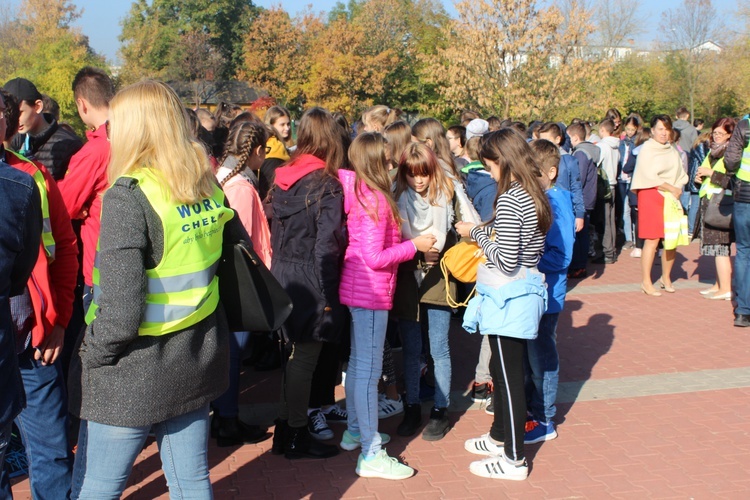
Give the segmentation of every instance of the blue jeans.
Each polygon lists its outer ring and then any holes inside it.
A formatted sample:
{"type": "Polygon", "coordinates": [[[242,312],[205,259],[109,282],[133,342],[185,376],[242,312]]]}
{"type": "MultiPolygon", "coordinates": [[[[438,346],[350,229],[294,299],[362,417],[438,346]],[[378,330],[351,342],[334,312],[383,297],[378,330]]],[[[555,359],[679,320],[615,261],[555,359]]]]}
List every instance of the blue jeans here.
{"type": "MultiPolygon", "coordinates": [[[[421,304],[421,308],[426,309],[427,313],[430,353],[433,360],[436,385],[435,396],[435,408],[448,408],[451,382],[451,363],[448,337],[451,315],[451,310],[446,307],[425,304],[421,304]]],[[[420,360],[422,352],[422,336],[421,325],[418,321],[400,320],[399,325],[402,336],[402,347],[407,404],[419,404],[420,360]]]]}
{"type": "Polygon", "coordinates": [[[119,499],[124,491],[134,463],[141,451],[152,428],[155,434],[171,499],[213,499],[207,459],[207,446],[209,428],[208,405],[199,409],[156,424],[133,428],[113,426],[89,421],[81,421],[78,450],[75,459],[72,499],[119,499]]]}
{"type": "Polygon", "coordinates": [[[618,181],[618,201],[621,205],[619,208],[622,213],[624,237],[626,242],[633,242],[632,220],[631,222],[629,199],[627,195],[628,189],[629,191],[630,182],[618,181]]]}
{"type": "Polygon", "coordinates": [[[541,316],[537,339],[527,341],[527,350],[532,386],[530,401],[530,408],[534,419],[543,422],[550,422],[555,415],[556,411],[555,403],[559,378],[559,360],[556,342],[556,331],[559,313],[552,313],[541,316]]]}
{"type": "MultiPolygon", "coordinates": [[[[65,499],[69,495],[73,464],[73,457],[68,443],[67,424],[67,398],[60,362],[45,366],[39,361],[34,360],[34,348],[29,348],[17,357],[26,395],[27,406],[16,419],[29,462],[29,473],[31,493],[34,498],[53,499],[58,498],[65,499]]],[[[10,487],[8,475],[3,471],[0,480],[0,498],[5,494],[10,496],[10,487]]]]}
{"type": "Polygon", "coordinates": [[[230,350],[229,385],[228,389],[211,404],[219,417],[232,418],[239,416],[239,389],[241,366],[242,358],[250,337],[250,332],[232,332],[229,338],[230,350]]]}
{"type": "Polygon", "coordinates": [[[693,235],[695,228],[695,224],[700,205],[700,201],[699,194],[688,191],[683,191],[680,200],[682,206],[688,216],[689,233],[693,235]]]}
{"type": "Polygon", "coordinates": [[[381,440],[378,431],[378,397],[377,386],[382,371],[384,344],[388,321],[388,310],[373,310],[356,307],[350,307],[352,319],[351,324],[351,350],[347,372],[347,382],[345,386],[348,417],[348,430],[353,433],[359,433],[363,457],[374,457],[381,450],[381,440]]]}
{"type": "Polygon", "coordinates": [[[739,202],[735,201],[733,211],[733,223],[736,241],[736,253],[734,265],[733,282],[733,288],[737,297],[737,307],[735,311],[736,314],[750,315],[750,203],[739,202]]]}

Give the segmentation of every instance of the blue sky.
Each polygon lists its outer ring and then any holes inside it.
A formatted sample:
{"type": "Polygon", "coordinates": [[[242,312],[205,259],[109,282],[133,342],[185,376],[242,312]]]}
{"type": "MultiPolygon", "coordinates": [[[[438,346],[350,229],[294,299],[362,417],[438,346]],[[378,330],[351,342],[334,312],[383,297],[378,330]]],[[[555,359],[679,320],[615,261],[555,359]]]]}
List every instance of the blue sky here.
{"type": "MultiPolygon", "coordinates": [[[[84,34],[89,37],[91,46],[99,53],[104,54],[111,62],[116,62],[117,52],[119,46],[120,20],[125,17],[132,3],[132,0],[73,0],[74,4],[84,9],[83,15],[78,23],[84,34]]],[[[647,24],[645,34],[640,37],[644,40],[651,40],[656,37],[655,33],[660,20],[662,11],[679,5],[682,0],[663,0],[656,2],[649,0],[641,0],[641,10],[647,24]]],[[[313,2],[309,0],[296,1],[292,0],[255,0],[256,5],[267,7],[280,4],[287,10],[293,13],[305,10],[306,6],[313,4],[315,11],[327,11],[336,4],[336,0],[317,0],[313,2]]],[[[714,0],[713,3],[725,19],[731,19],[737,8],[738,0],[714,0]]],[[[452,0],[441,0],[450,14],[455,15],[455,11],[452,0]]],[[[19,6],[23,0],[10,0],[11,6],[19,6]]]]}

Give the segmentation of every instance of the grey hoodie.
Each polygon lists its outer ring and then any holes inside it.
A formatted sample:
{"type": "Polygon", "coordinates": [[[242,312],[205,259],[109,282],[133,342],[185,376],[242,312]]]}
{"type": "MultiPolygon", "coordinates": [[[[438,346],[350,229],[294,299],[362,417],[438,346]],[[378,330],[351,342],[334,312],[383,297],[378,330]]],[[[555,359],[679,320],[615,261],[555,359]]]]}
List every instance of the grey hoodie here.
{"type": "Polygon", "coordinates": [[[601,152],[601,167],[606,172],[611,186],[617,185],[617,174],[619,159],[619,138],[612,136],[601,139],[597,144],[597,145],[601,152]]]}

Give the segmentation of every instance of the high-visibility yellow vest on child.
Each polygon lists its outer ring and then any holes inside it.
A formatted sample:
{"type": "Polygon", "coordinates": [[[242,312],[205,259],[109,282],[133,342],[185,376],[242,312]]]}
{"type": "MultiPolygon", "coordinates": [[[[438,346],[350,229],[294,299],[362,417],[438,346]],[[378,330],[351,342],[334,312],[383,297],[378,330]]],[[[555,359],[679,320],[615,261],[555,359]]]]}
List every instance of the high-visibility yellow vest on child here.
{"type": "MultiPolygon", "coordinates": [[[[224,225],[235,215],[225,204],[224,194],[217,186],[210,197],[193,204],[182,204],[172,201],[160,182],[158,175],[149,169],[144,168],[125,176],[137,179],[141,189],[161,221],[164,235],[164,249],[162,259],[155,268],[146,270],[147,284],[145,308],[139,329],[139,336],[160,336],[184,329],[194,325],[215,311],[219,300],[218,280],[216,272],[222,251],[224,225]]],[[[101,292],[100,287],[99,257],[98,254],[92,276],[94,285],[94,298],[86,318],[86,323],[91,323],[96,316],[99,305],[97,299],[101,292]]]]}

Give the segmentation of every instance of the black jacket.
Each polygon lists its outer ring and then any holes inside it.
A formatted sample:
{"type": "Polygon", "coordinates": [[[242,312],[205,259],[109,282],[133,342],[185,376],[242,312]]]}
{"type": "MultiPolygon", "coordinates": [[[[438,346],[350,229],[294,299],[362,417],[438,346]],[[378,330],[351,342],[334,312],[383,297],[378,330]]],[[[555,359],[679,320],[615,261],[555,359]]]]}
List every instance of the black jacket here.
{"type": "Polygon", "coordinates": [[[83,143],[76,135],[60,127],[52,115],[45,113],[44,118],[49,125],[36,135],[29,135],[29,153],[24,152],[27,134],[16,134],[13,138],[11,144],[12,149],[40,162],[45,166],[56,181],[62,179],[66,174],[71,157],[82,148],[83,143]]]}
{"type": "MultiPolygon", "coordinates": [[[[724,156],[724,163],[728,177],[733,178],[739,170],[743,152],[750,140],[750,123],[748,119],[742,119],[736,126],[727,146],[724,156]]],[[[733,193],[734,202],[750,203],[750,183],[735,178],[733,193]]],[[[715,172],[712,176],[712,182],[724,187],[728,187],[728,181],[719,173],[715,172]]]]}
{"type": "Polygon", "coordinates": [[[345,306],[340,305],[338,293],[341,267],[347,242],[345,232],[345,216],[343,206],[343,190],[339,181],[327,175],[320,169],[307,174],[285,190],[275,185],[270,194],[272,213],[271,241],[273,252],[271,271],[284,287],[292,300],[294,309],[282,330],[287,340],[298,342],[321,341],[338,342],[347,319],[345,306]]]}

